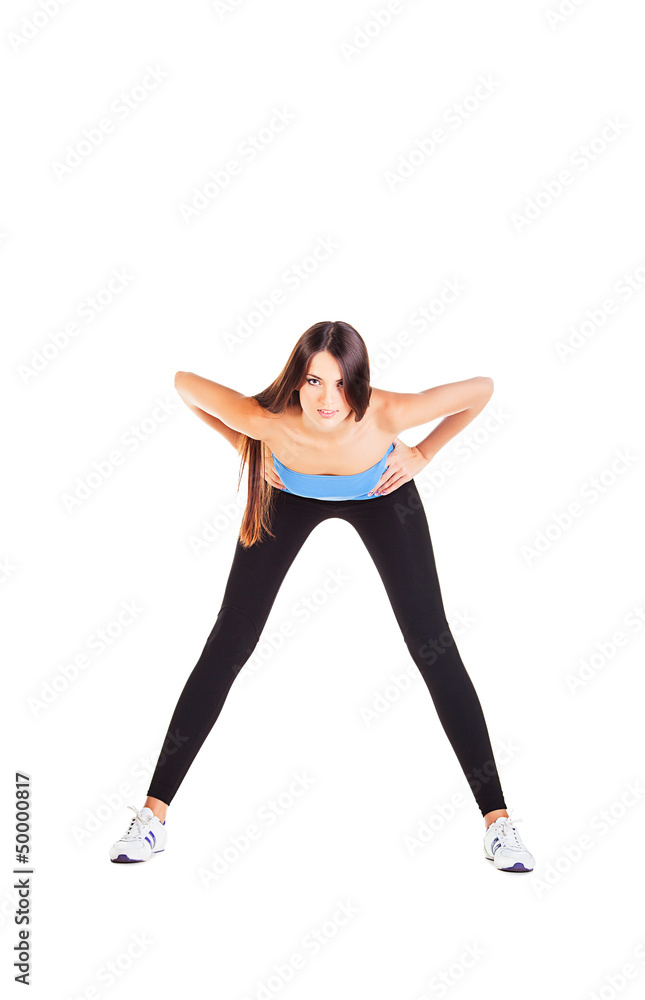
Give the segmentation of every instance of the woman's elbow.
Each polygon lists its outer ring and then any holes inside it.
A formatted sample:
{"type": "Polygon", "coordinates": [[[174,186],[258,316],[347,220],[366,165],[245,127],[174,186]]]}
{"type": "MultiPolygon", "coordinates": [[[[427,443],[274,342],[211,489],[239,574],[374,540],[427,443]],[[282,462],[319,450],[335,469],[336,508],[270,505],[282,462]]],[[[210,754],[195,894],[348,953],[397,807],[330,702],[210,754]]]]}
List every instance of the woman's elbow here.
{"type": "Polygon", "coordinates": [[[174,379],[174,385],[176,389],[179,389],[181,383],[187,376],[192,373],[181,371],[176,371],[174,379]]]}

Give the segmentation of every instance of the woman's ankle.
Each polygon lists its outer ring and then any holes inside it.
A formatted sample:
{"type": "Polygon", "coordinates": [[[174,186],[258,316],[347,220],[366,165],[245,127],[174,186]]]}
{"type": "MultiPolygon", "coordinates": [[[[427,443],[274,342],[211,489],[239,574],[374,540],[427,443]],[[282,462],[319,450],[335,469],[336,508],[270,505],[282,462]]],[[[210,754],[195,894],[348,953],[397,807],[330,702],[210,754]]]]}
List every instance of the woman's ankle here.
{"type": "Polygon", "coordinates": [[[504,808],[488,812],[484,817],[485,826],[486,830],[495,821],[502,816],[508,817],[508,811],[504,808]]]}
{"type": "Polygon", "coordinates": [[[168,804],[154,797],[148,796],[144,804],[144,808],[149,807],[152,811],[160,820],[163,824],[165,820],[168,807],[168,804]]]}

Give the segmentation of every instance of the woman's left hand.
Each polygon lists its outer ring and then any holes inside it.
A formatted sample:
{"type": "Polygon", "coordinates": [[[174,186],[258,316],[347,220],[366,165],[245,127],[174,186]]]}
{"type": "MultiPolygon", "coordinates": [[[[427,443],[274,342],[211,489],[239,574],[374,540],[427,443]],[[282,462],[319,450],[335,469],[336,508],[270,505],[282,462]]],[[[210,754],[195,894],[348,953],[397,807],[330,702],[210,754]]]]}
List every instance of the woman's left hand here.
{"type": "Polygon", "coordinates": [[[393,492],[405,483],[411,480],[430,462],[424,457],[416,446],[410,447],[398,438],[392,442],[395,446],[388,456],[388,464],[375,487],[369,494],[383,495],[393,492]]]}

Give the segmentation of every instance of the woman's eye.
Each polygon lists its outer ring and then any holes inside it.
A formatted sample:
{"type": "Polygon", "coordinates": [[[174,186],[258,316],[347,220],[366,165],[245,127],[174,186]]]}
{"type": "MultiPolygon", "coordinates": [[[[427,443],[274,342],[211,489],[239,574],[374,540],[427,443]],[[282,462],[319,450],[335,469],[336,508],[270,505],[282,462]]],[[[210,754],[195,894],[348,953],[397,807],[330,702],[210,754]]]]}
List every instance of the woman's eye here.
{"type": "MultiPolygon", "coordinates": [[[[308,384],[318,383],[317,382],[319,381],[317,379],[309,378],[307,380],[308,384]]],[[[341,388],[342,386],[342,381],[341,380],[338,384],[341,388]]]]}

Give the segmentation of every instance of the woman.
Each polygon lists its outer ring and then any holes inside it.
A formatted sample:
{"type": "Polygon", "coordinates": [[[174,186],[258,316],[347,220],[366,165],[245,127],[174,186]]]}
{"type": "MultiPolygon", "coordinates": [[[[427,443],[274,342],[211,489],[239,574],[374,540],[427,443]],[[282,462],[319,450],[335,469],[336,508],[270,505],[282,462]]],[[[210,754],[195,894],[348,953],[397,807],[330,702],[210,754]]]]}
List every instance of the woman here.
{"type": "Polygon", "coordinates": [[[219,715],[235,677],[255,649],[284,577],[313,528],[328,518],[341,517],[354,526],[369,551],[383,582],[405,642],[428,687],[438,714],[485,821],[484,853],[500,871],[532,871],[534,864],[507,812],[483,713],[475,689],[463,664],[446,619],[426,516],[414,479],[438,451],[484,408],[494,390],[491,378],[477,377],[413,393],[388,392],[370,386],[368,353],[364,341],[352,326],[343,322],[321,322],[309,327],[297,342],[282,372],[267,389],[250,397],[191,373],[177,372],[174,385],[192,411],[228,438],[248,465],[248,498],[219,614],[198,661],[185,684],[173,714],[142,810],[129,806],[135,813],[124,836],[111,847],[110,858],[117,863],[143,861],[166,848],[166,810],[219,715]],[[417,447],[408,448],[396,435],[444,416],[443,420],[417,447]]]}

